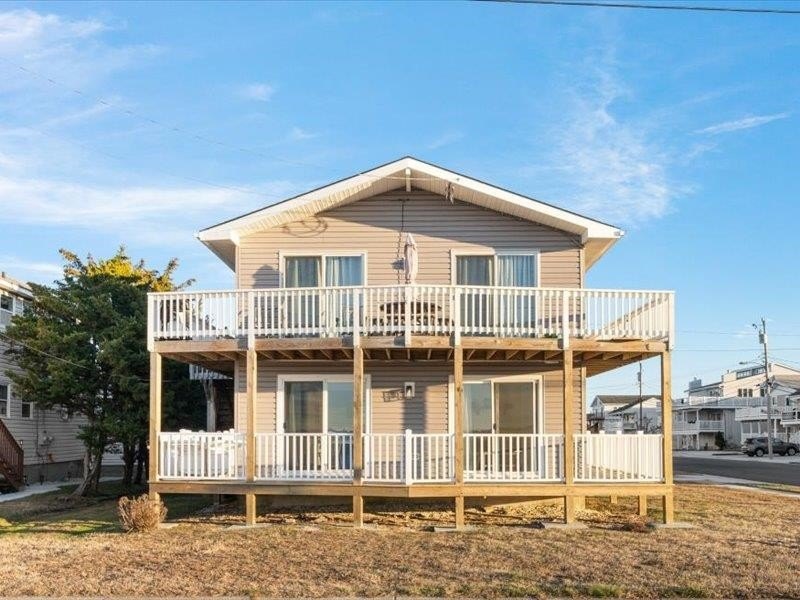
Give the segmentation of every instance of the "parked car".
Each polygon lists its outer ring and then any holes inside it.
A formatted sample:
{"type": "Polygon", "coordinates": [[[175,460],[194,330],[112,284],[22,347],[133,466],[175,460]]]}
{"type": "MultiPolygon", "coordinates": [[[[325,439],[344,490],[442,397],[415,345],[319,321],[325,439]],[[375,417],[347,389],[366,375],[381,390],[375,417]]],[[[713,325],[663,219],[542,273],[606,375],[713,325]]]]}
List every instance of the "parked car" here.
{"type": "MultiPolygon", "coordinates": [[[[755,456],[760,457],[765,455],[768,451],[768,442],[767,437],[758,437],[756,438],[747,438],[742,445],[742,452],[750,456],[755,456]]],[[[777,438],[772,438],[772,448],[774,454],[794,456],[800,452],[800,445],[793,443],[784,441],[777,438]]]]}

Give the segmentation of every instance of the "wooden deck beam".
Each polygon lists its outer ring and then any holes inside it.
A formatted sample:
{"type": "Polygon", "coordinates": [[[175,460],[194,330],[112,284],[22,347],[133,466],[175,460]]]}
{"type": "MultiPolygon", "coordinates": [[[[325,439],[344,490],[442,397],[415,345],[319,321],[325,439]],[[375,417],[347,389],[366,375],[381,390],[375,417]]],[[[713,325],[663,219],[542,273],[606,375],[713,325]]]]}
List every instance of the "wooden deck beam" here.
{"type": "MultiPolygon", "coordinates": [[[[158,477],[159,453],[159,443],[158,439],[162,421],[162,401],[163,373],[162,356],[155,351],[150,353],[149,410],[149,442],[148,475],[149,481],[156,481],[158,477]]],[[[158,492],[150,485],[150,494],[153,499],[158,499],[158,492]]]]}

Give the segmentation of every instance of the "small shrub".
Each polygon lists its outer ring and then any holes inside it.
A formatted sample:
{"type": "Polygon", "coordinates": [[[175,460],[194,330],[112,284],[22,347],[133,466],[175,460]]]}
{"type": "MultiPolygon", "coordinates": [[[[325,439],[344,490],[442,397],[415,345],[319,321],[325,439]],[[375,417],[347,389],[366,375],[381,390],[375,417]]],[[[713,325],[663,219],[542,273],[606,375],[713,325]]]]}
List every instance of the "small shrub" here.
{"type": "Polygon", "coordinates": [[[656,529],[655,523],[650,519],[646,517],[630,517],[620,524],[619,529],[630,532],[639,533],[653,533],[656,529]]]}
{"type": "Polygon", "coordinates": [[[121,525],[124,530],[128,532],[139,532],[155,530],[166,517],[167,511],[166,506],[159,500],[153,500],[146,494],[134,498],[126,497],[120,497],[118,504],[118,512],[121,525]]]}

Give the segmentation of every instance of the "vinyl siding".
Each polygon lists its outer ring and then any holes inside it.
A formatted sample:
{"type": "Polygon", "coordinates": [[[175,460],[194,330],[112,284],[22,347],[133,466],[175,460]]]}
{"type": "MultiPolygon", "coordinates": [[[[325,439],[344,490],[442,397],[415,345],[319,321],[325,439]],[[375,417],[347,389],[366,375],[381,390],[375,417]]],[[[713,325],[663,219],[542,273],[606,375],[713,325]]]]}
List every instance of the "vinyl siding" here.
{"type": "Polygon", "coordinates": [[[579,287],[581,283],[581,243],[577,236],[460,201],[451,204],[442,197],[426,192],[413,191],[409,193],[387,193],[330,210],[306,219],[252,234],[241,239],[237,254],[237,288],[280,286],[280,252],[297,253],[365,252],[367,256],[367,283],[371,285],[389,285],[403,282],[402,258],[404,238],[400,231],[412,232],[418,247],[419,257],[418,283],[447,284],[451,283],[451,251],[536,250],[540,252],[540,286],[579,287]]]}
{"type": "MultiPolygon", "coordinates": [[[[448,431],[448,389],[453,366],[440,363],[419,363],[405,367],[379,362],[366,362],[365,373],[371,376],[371,431],[375,433],[401,432],[408,428],[417,433],[442,433],[448,431]],[[403,384],[407,381],[415,382],[416,397],[407,401],[402,395],[403,384]]],[[[256,409],[256,432],[276,432],[276,387],[278,375],[321,374],[351,374],[352,366],[347,362],[311,363],[260,360],[258,366],[258,393],[256,409]]],[[[560,433],[562,429],[562,376],[560,370],[539,370],[515,363],[483,364],[465,363],[465,375],[496,377],[526,375],[543,375],[545,433],[560,433]]],[[[246,431],[246,387],[244,362],[240,361],[236,370],[236,394],[235,423],[238,431],[246,431]]],[[[575,392],[574,405],[574,425],[576,433],[582,432],[583,396],[580,373],[576,370],[573,382],[575,392]]]]}
{"type": "MultiPolygon", "coordinates": [[[[56,411],[37,409],[35,403],[33,419],[22,418],[22,404],[19,399],[11,399],[10,418],[2,417],[3,421],[24,449],[24,465],[34,465],[44,463],[58,463],[83,459],[85,450],[82,442],[76,437],[80,426],[86,422],[83,417],[73,417],[65,422],[56,411]],[[41,451],[41,456],[37,454],[38,438],[48,436],[53,438],[51,445],[41,451]]],[[[18,369],[6,354],[7,344],[0,342],[0,383],[11,383],[5,372],[18,369]]]]}

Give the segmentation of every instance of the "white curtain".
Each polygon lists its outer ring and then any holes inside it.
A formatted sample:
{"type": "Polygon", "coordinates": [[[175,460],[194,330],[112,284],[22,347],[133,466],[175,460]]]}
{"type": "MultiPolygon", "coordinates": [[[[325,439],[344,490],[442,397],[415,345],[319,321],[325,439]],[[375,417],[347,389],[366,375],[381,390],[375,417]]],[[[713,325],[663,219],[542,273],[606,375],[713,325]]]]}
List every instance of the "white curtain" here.
{"type": "Polygon", "coordinates": [[[363,261],[361,256],[328,256],[326,259],[325,271],[325,286],[358,286],[363,285],[363,261]]]}
{"type": "Polygon", "coordinates": [[[313,256],[297,256],[293,257],[286,257],[285,262],[285,287],[291,288],[304,287],[318,287],[320,278],[320,258],[313,256]]]}
{"type": "Polygon", "coordinates": [[[493,256],[457,256],[456,263],[456,283],[459,285],[493,285],[493,256]]]}
{"type": "Polygon", "coordinates": [[[533,287],[537,285],[536,278],[536,259],[535,255],[500,255],[497,257],[498,267],[498,280],[497,284],[501,286],[526,287],[533,287]]]}

